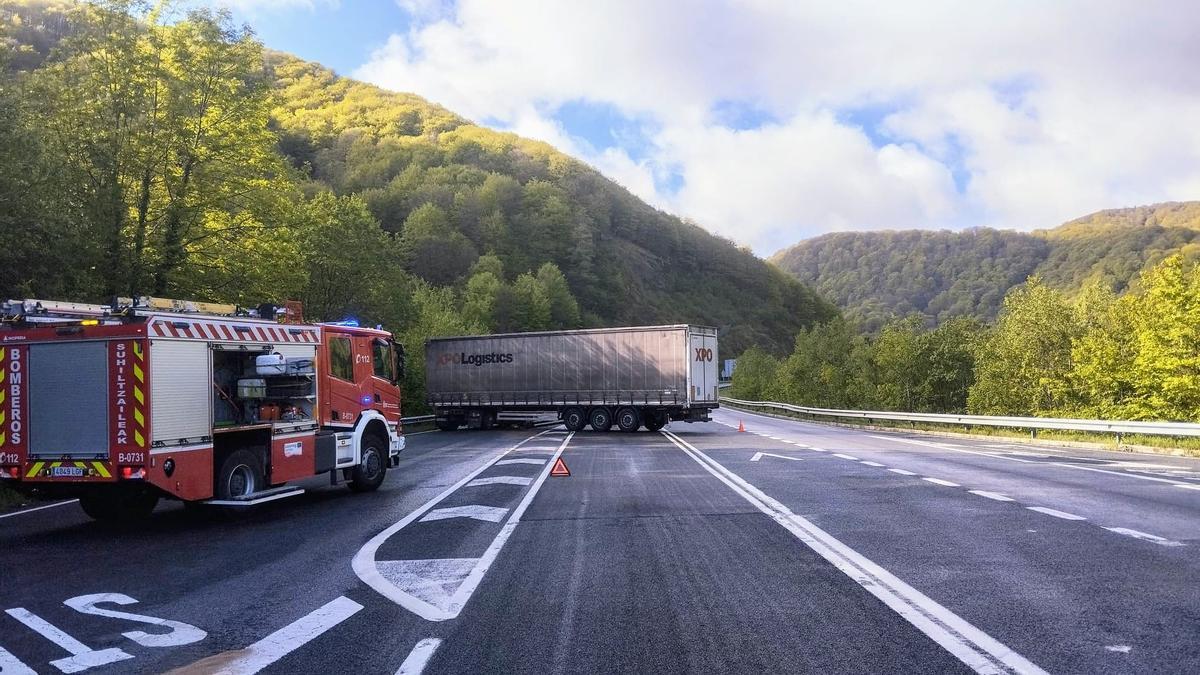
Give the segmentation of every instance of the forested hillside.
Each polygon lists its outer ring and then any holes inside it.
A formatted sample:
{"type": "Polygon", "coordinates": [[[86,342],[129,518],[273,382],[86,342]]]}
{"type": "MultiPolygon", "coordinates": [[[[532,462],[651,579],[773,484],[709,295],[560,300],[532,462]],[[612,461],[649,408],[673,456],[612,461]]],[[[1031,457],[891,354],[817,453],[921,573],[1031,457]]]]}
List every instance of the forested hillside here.
{"type": "Polygon", "coordinates": [[[804,241],[773,256],[772,261],[838,304],[850,317],[869,330],[876,330],[890,319],[916,313],[935,323],[958,315],[989,321],[997,315],[1004,295],[1031,275],[1038,275],[1045,284],[1072,294],[1094,280],[1120,293],[1127,289],[1145,267],[1178,252],[1190,260],[1200,255],[1200,201],[1101,211],[1053,229],[1025,233],[982,228],[964,231],[901,231],[834,233],[804,241]]]}
{"type": "MultiPolygon", "coordinates": [[[[99,301],[117,295],[156,295],[246,303],[300,298],[310,319],[337,319],[350,315],[400,331],[413,352],[431,334],[679,322],[718,325],[726,355],[755,344],[784,349],[799,329],[836,316],[836,310],[791,276],[699,227],[652,208],[587,166],[543,144],[481,127],[412,94],[386,92],[284,54],[265,52],[249,30],[233,25],[221,11],[199,10],[160,18],[158,4],[113,0],[91,5],[60,0],[0,0],[0,294],[99,301]]],[[[412,373],[412,393],[419,395],[419,372],[412,373]]]]}

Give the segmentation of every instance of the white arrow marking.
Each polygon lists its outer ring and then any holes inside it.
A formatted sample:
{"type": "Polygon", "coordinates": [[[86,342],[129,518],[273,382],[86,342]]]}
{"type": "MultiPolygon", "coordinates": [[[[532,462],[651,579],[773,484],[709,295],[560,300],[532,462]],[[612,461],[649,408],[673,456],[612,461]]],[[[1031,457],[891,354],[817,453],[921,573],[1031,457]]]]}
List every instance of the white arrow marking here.
{"type": "Polygon", "coordinates": [[[406,594],[442,613],[448,612],[454,595],[479,561],[477,558],[456,558],[448,559],[377,561],[376,565],[381,575],[406,594]]]}
{"type": "Polygon", "coordinates": [[[476,505],[434,509],[428,512],[419,522],[428,522],[454,518],[469,518],[496,523],[500,522],[508,512],[507,508],[476,505]]]}
{"type": "Polygon", "coordinates": [[[514,476],[495,476],[475,479],[467,483],[466,487],[471,487],[484,486],[498,484],[504,484],[526,486],[532,482],[533,478],[514,476]]]}
{"type": "Polygon", "coordinates": [[[763,456],[796,461],[803,461],[802,458],[786,456],[771,453],[757,452],[752,457],[750,461],[758,462],[763,456]]]}

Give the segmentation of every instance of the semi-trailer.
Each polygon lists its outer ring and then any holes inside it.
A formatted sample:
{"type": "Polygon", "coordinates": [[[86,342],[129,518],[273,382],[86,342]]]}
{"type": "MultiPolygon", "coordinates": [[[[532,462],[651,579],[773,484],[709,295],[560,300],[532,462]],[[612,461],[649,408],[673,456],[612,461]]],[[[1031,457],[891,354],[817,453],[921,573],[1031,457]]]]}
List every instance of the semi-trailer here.
{"type": "Polygon", "coordinates": [[[709,411],[718,407],[718,378],[717,329],[690,325],[668,325],[433,338],[425,342],[426,396],[439,429],[450,431],[464,426],[482,430],[536,413],[554,413],[569,430],[578,431],[590,426],[597,431],[607,431],[615,425],[623,431],[632,432],[644,427],[654,432],[672,421],[709,421],[709,411]]]}

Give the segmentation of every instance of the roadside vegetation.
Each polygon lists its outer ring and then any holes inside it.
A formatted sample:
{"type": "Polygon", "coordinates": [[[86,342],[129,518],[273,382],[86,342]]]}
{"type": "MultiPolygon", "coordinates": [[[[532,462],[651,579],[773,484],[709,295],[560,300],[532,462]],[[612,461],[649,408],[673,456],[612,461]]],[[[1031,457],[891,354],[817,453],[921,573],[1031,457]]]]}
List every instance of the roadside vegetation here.
{"type": "Polygon", "coordinates": [[[995,323],[988,326],[973,319],[953,318],[929,329],[920,316],[894,320],[876,334],[863,333],[842,319],[799,332],[792,353],[780,358],[763,349],[750,349],[739,359],[729,394],[734,398],[776,401],[815,407],[974,414],[1200,422],[1200,266],[1177,254],[1147,268],[1130,290],[1120,295],[1097,281],[1071,297],[1034,277],[1007,294],[995,323]]]}

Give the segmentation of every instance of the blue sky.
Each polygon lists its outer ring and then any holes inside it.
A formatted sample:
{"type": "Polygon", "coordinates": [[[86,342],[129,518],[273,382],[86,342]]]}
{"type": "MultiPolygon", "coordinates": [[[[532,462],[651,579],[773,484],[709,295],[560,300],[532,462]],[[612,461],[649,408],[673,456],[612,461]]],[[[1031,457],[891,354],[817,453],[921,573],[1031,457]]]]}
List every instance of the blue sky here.
{"type": "Polygon", "coordinates": [[[994,226],[1021,229],[1049,227],[1099,209],[1200,197],[1200,94],[1198,16],[1184,0],[1148,0],[1137,5],[1066,0],[1054,3],[913,0],[894,12],[872,2],[811,3],[788,0],[606,0],[602,2],[529,0],[224,0],[267,44],[388,88],[416,93],[486,125],[538,138],[588,162],[647,201],[766,254],[806,237],[837,230],[994,226]]]}

